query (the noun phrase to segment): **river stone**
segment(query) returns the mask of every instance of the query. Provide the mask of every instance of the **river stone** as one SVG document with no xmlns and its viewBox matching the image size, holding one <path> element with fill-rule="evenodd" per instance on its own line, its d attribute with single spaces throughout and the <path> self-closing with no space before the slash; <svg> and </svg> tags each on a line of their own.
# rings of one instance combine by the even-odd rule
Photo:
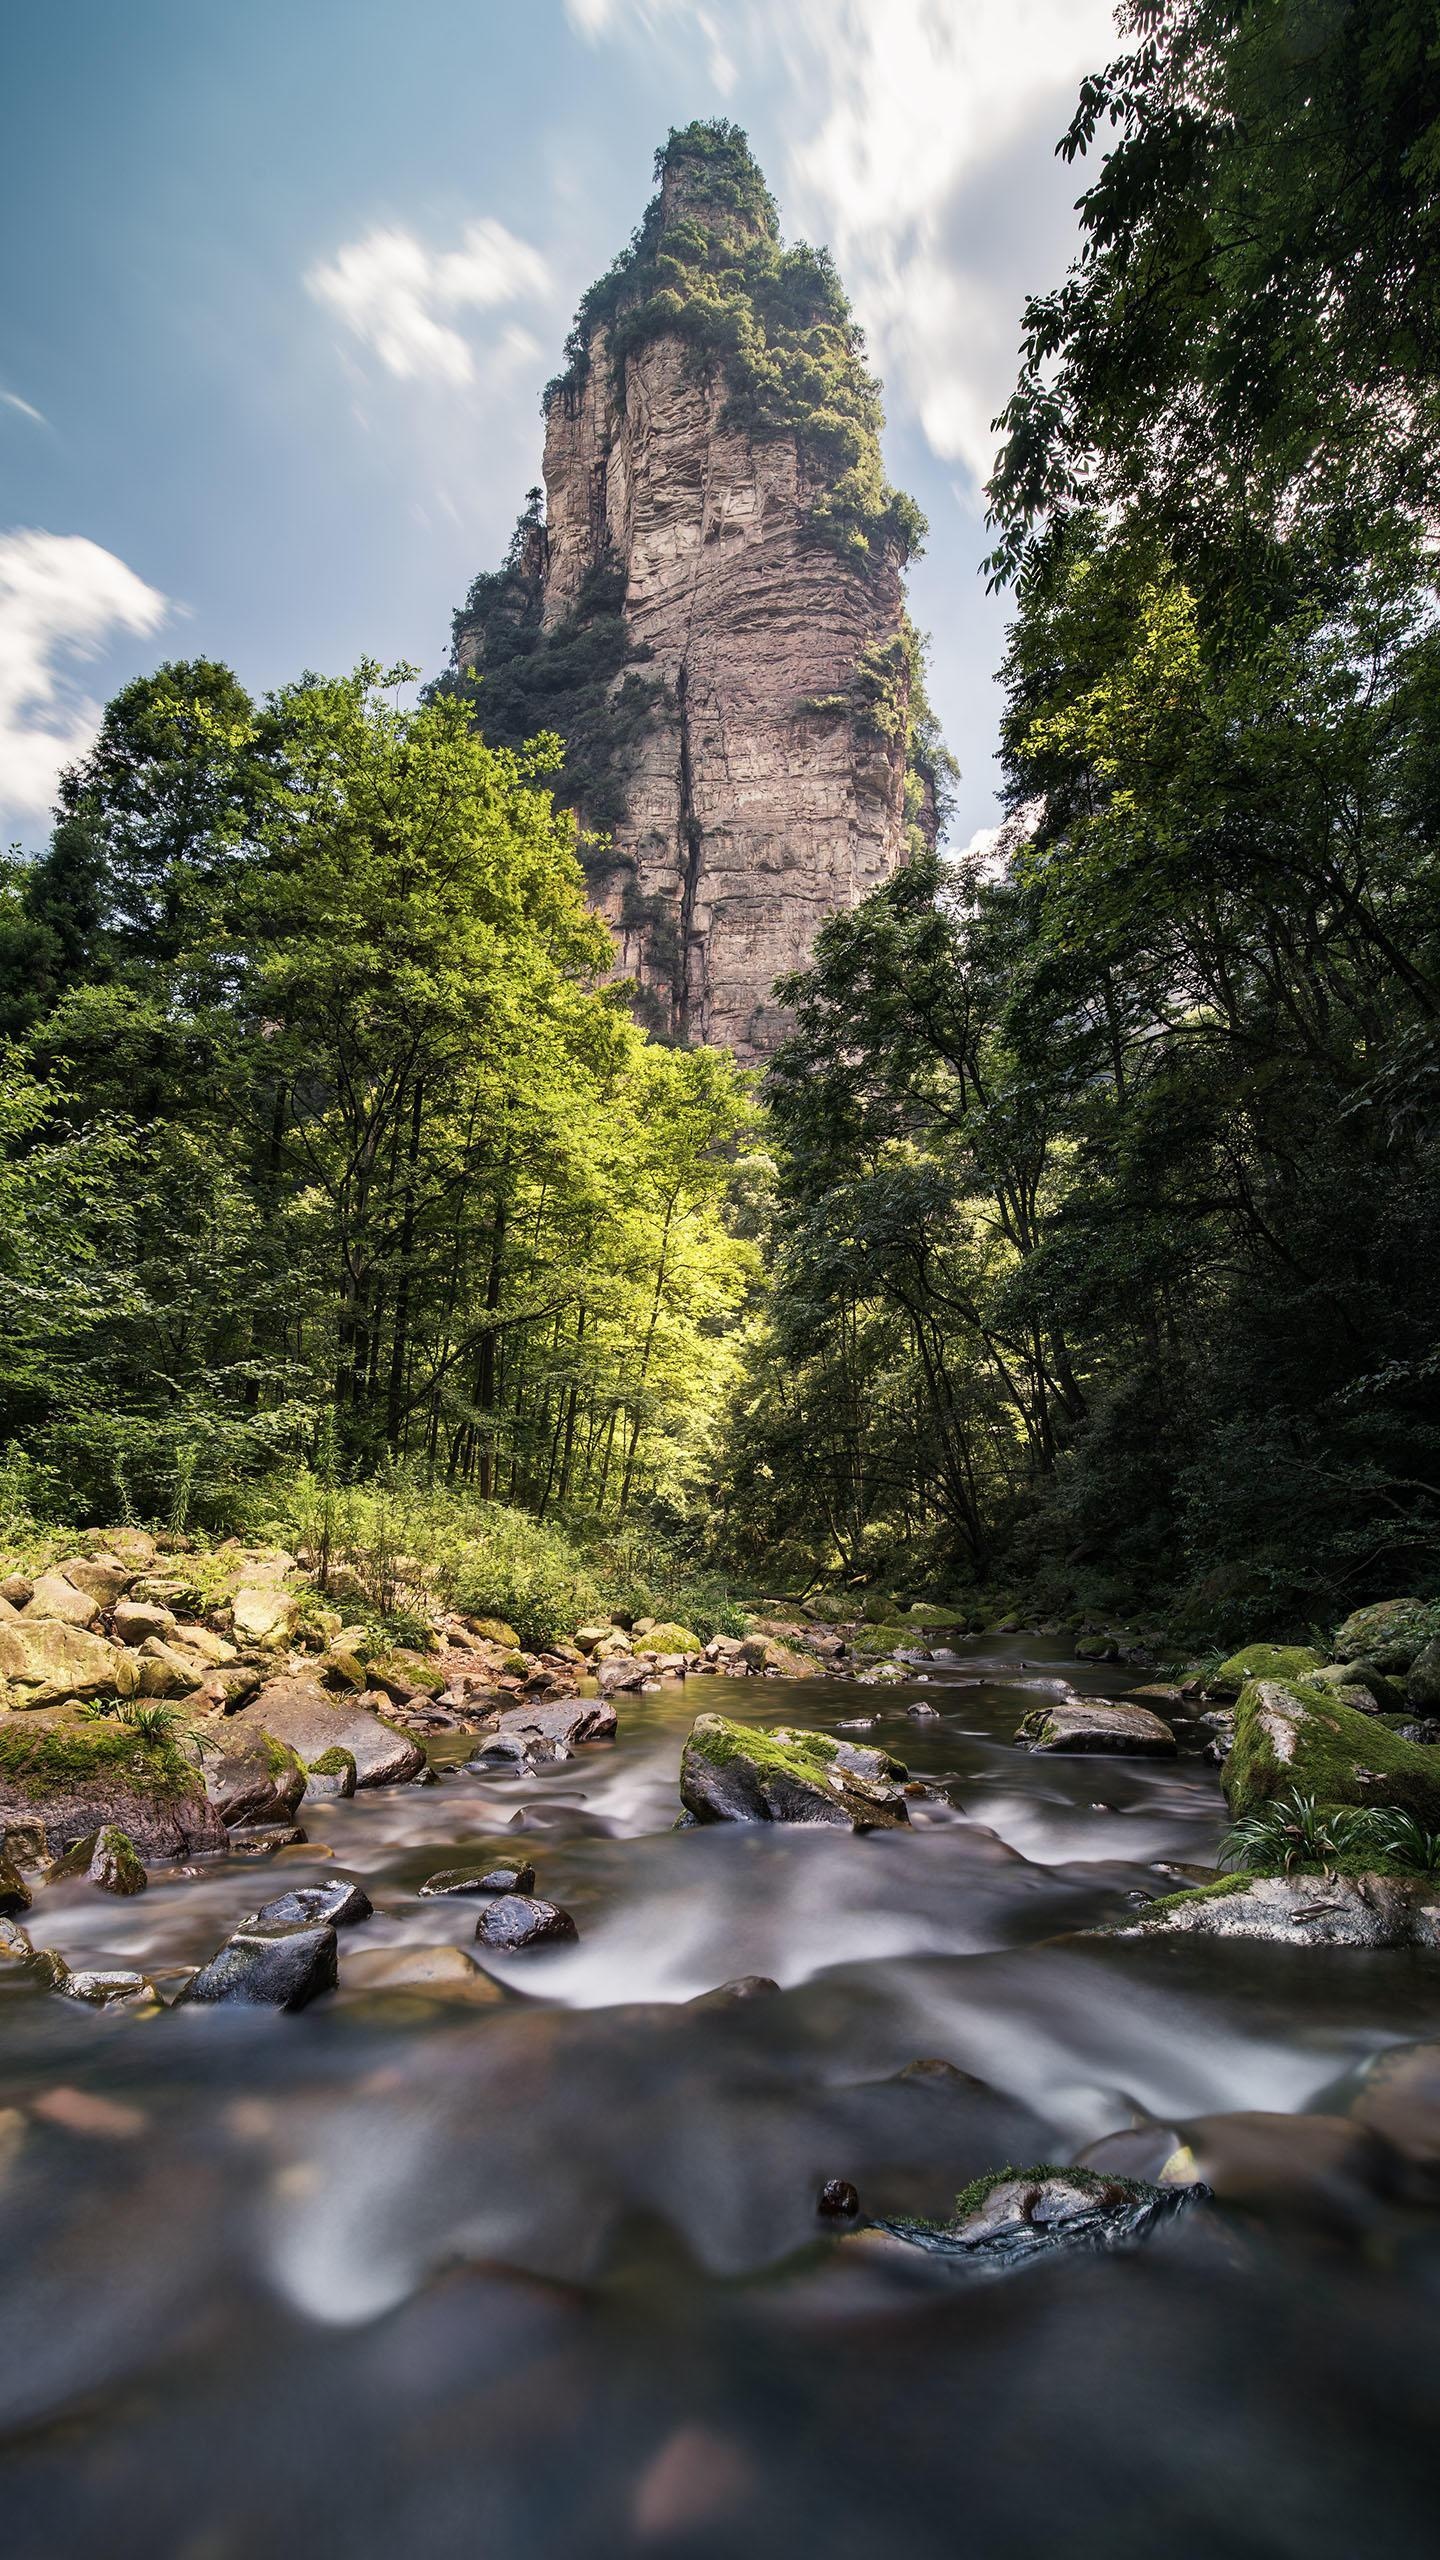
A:
<svg viewBox="0 0 1440 2560">
<path fill-rule="evenodd" d="M 560 1907 L 527 1894 L 515 1893 L 498 1897 L 479 1913 L 475 1930 L 476 1942 L 495 1952 L 513 1952 L 539 1945 L 575 1941 L 579 1934 L 572 1916 Z"/>
<path fill-rule="evenodd" d="M 154 1984 L 140 1972 L 129 1969 L 69 1968 L 51 1986 L 70 1999 L 105 2007 L 144 2002 L 158 2006 L 159 2000 Z"/>
<path fill-rule="evenodd" d="M 131 1729 L 109 1718 L 87 1720 L 62 1709 L 45 1709 L 13 1720 L 0 1716 L 0 1830 L 13 1822 L 43 1826 L 47 1850 L 56 1856 L 109 1823 L 127 1833 L 141 1858 L 153 1864 L 225 1846 L 225 1830 L 204 1789 L 200 1772 L 176 1746 L 144 1743 Z"/>
<path fill-rule="evenodd" d="M 1164 1899 L 1102 1932 L 1082 1933 L 1124 1938 L 1184 1935 L 1251 1939 L 1294 1945 L 1377 1949 L 1401 1946 L 1440 1947 L 1440 1882 L 1377 1874 L 1300 1874 L 1288 1876 L 1228 1877 L 1190 1893 Z"/>
<path fill-rule="evenodd" d="M 349 1879 L 337 1878 L 318 1885 L 295 1888 L 272 1899 L 238 1923 L 242 1931 L 276 1932 L 307 1929 L 324 1924 L 336 1929 L 361 1923 L 373 1916 L 373 1904 L 362 1888 Z"/>
<path fill-rule="evenodd" d="M 501 1716 L 495 1733 L 486 1737 L 470 1766 L 482 1768 L 487 1764 L 503 1764 L 532 1769 L 568 1760 L 578 1745 L 613 1737 L 619 1724 L 614 1706 L 602 1698 L 583 1699 L 576 1697 L 557 1702 L 535 1702 L 511 1708 Z"/>
<path fill-rule="evenodd" d="M 256 1928 L 239 1929 L 179 1995 L 184 2003 L 261 2005 L 296 2011 L 338 1983 L 337 1939 L 333 1926 L 321 1924 L 273 1932 Z"/>
<path fill-rule="evenodd" d="M 5 1701 L 10 1707 L 43 1708 L 65 1701 L 134 1694 L 138 1677 L 136 1658 L 86 1627 L 31 1620 L 28 1616 L 16 1623 L 0 1623 L 0 1679 L 6 1684 Z"/>
<path fill-rule="evenodd" d="M 165 1639 L 175 1632 L 178 1620 L 169 1608 L 158 1602 L 127 1599 L 116 1604 L 111 1622 L 117 1640 L 128 1647 L 138 1647 L 151 1638 Z"/>
<path fill-rule="evenodd" d="M 78 1591 L 91 1593 L 103 1609 L 110 1610 L 120 1603 L 135 1578 L 137 1568 L 112 1552 L 104 1551 L 61 1560 L 52 1570 L 63 1575 Z"/>
<path fill-rule="evenodd" d="M 683 1808 L 699 1823 L 777 1821 L 820 1824 L 862 1831 L 908 1824 L 908 1812 L 899 1784 L 908 1775 L 903 1764 L 884 1751 L 806 1731 L 749 1727 L 714 1714 L 702 1714 L 695 1722 L 682 1754 L 680 1791 Z"/>
<path fill-rule="evenodd" d="M 236 1637 L 243 1643 L 277 1647 L 288 1637 L 296 1615 L 297 1595 L 285 1588 L 285 1577 L 293 1561 L 284 1555 L 249 1561 L 232 1605 L 232 1620 Z"/>
<path fill-rule="evenodd" d="M 1112 2248 L 1143 2239 L 1159 2224 L 1207 2192 L 1202 2186 L 1161 2188 L 1142 2181 L 1075 2168 L 1059 2169 L 1046 2166 L 1024 2172 L 1003 2170 L 987 2181 L 978 2181 L 957 2200 L 955 2215 L 945 2224 L 906 2218 L 876 2220 L 855 2238 L 864 2243 L 874 2231 L 915 2250 L 972 2265 L 1009 2267 L 1062 2248 Z"/>
<path fill-rule="evenodd" d="M 308 1845 L 308 1834 L 298 1825 L 273 1822 L 248 1822 L 236 1826 L 229 1836 L 228 1845 L 232 1855 L 254 1858 L 269 1857 L 282 1850 Z"/>
<path fill-rule="evenodd" d="M 421 1898 L 436 1898 L 472 1894 L 503 1895 L 529 1895 L 537 1879 L 533 1864 L 520 1863 L 484 1871 L 468 1868 L 440 1871 L 430 1877 L 419 1889 Z"/>
<path fill-rule="evenodd" d="M 128 1834 L 118 1824 L 106 1824 L 75 1845 L 54 1867 L 49 1881 L 84 1879 L 99 1889 L 120 1896 L 132 1896 L 147 1890 L 147 1872 Z"/>
<path fill-rule="evenodd" d="M 265 1733 L 242 1727 L 238 1718 L 221 1716 L 196 1729 L 201 1749 L 201 1763 L 207 1794 L 227 1827 L 262 1821 L 289 1821 L 306 1790 L 306 1774 L 294 1752 Z"/>
<path fill-rule="evenodd" d="M 357 1786 L 362 1789 L 414 1779 L 426 1766 L 424 1753 L 409 1736 L 398 1732 L 367 1707 L 329 1692 L 317 1681 L 301 1676 L 269 1680 L 251 1702 L 236 1711 L 229 1721 L 239 1731 L 272 1735 L 309 1763 L 335 1747 L 349 1752 L 355 1761 Z"/>
<path fill-rule="evenodd" d="M 12 1915 L 23 1912 L 30 1907 L 32 1897 L 17 1867 L 5 1852 L 0 1849 L 0 1915 Z"/>
<path fill-rule="evenodd" d="M 1067 1700 L 1033 1708 L 1023 1719 L 1015 1737 L 1020 1746 L 1036 1753 L 1073 1753 L 1172 1758 L 1178 1751 L 1171 1727 L 1148 1708 L 1099 1700 Z"/>
<path fill-rule="evenodd" d="M 28 1616 L 38 1620 L 56 1621 L 78 1628 L 90 1628 L 100 1616 L 100 1604 L 93 1592 L 80 1590 L 58 1569 L 39 1575 L 35 1581 Z"/>
<path fill-rule="evenodd" d="M 0 1961 L 29 1963 L 34 1955 L 33 1944 L 26 1933 L 12 1918 L 0 1916 Z"/>
</svg>

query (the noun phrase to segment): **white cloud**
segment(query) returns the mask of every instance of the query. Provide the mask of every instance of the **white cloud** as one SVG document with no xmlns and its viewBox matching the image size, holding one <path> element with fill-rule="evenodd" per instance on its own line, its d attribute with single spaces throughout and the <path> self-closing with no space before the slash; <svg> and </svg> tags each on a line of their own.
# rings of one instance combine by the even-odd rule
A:
<svg viewBox="0 0 1440 2560">
<path fill-rule="evenodd" d="M 304 279 L 311 295 L 334 311 L 394 376 L 463 387 L 476 377 L 475 351 L 469 337 L 451 323 L 454 313 L 489 310 L 549 291 L 550 273 L 540 253 L 489 217 L 467 225 L 458 248 L 438 253 L 407 230 L 379 227 L 340 249 L 332 264 L 317 264 Z"/>
<path fill-rule="evenodd" d="M 579 32 L 593 42 L 614 32 L 654 35 L 668 23 L 680 27 L 686 22 L 698 31 L 707 46 L 706 74 L 724 97 L 734 89 L 740 72 L 722 30 L 722 25 L 731 20 L 741 21 L 739 31 L 745 33 L 744 21 L 751 15 L 750 0 L 742 0 L 738 10 L 733 0 L 721 0 L 718 9 L 701 4 L 701 0 L 565 0 L 566 14 Z"/>
<path fill-rule="evenodd" d="M 1052 146 L 1068 119 L 1079 77 L 1116 51 L 1112 0 L 795 0 L 714 0 L 566 0 L 572 21 L 592 38 L 698 33 L 776 100 L 775 121 L 794 139 L 785 169 L 775 170 L 792 230 L 829 240 L 895 406 L 909 406 L 938 457 L 961 465 L 972 501 L 994 458 L 991 421 L 1014 385 L 1022 296 L 1059 278 L 1073 245 L 1071 202 L 1085 178 L 1055 169 Z"/>
<path fill-rule="evenodd" d="M 0 391 L 0 402 L 28 420 L 40 426 L 47 426 L 48 422 L 41 411 L 19 395 L 9 391 Z"/>
<path fill-rule="evenodd" d="M 0 535 L 0 806 L 14 813 L 37 814 L 51 806 L 59 771 L 88 749 L 100 724 L 100 706 L 74 696 L 65 669 L 65 660 L 93 655 L 117 632 L 147 633 L 157 629 L 170 609 L 166 598 L 143 581 L 115 555 L 83 537 L 19 530 Z"/>
</svg>

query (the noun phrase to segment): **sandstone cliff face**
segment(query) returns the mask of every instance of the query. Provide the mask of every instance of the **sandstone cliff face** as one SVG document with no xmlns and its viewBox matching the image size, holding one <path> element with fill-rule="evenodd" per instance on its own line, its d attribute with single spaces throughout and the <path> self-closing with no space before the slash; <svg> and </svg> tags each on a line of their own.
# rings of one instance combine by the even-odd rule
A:
<svg viewBox="0 0 1440 2560">
<path fill-rule="evenodd" d="M 625 621 L 664 692 L 640 743 L 624 821 L 613 830 L 615 864 L 597 898 L 618 931 L 620 968 L 655 993 L 676 1036 L 730 1045 L 747 1058 L 766 1051 L 784 1025 L 770 989 L 777 976 L 804 963 L 825 916 L 852 904 L 892 872 L 905 853 L 905 735 L 884 738 L 852 699 L 861 658 L 899 635 L 903 599 L 897 558 L 852 565 L 804 534 L 806 491 L 794 440 L 753 442 L 723 426 L 724 381 L 694 381 L 682 343 L 663 338 L 626 363 L 622 402 L 601 349 L 577 395 L 563 394 L 550 407 L 545 460 L 549 549 L 542 616 L 552 626 L 573 609 L 583 578 L 609 554 L 625 567 Z"/>
<path fill-rule="evenodd" d="M 913 655 L 904 616 L 901 541 L 882 532 L 847 547 L 816 533 L 816 508 L 837 480 L 800 431 L 752 431 L 734 421 L 733 381 L 724 364 L 698 354 L 693 335 L 652 333 L 616 357 L 606 328 L 592 327 L 549 402 L 544 463 L 546 514 L 511 557 L 533 585 L 541 647 L 577 629 L 602 577 L 622 615 L 633 696 L 642 679 L 647 708 L 632 728 L 614 804 L 599 815 L 611 839 L 586 857 L 594 899 L 616 929 L 618 969 L 638 983 L 641 1017 L 672 1038 L 729 1045 L 745 1060 L 764 1056 L 785 1027 L 772 982 L 807 961 L 819 926 L 888 877 L 907 853 L 907 714 Z M 667 225 L 716 220 L 676 170 L 651 213 L 663 253 Z M 460 617 L 456 662 L 485 672 L 485 641 Z M 581 826 L 598 822 L 582 785 L 575 794 Z"/>
</svg>

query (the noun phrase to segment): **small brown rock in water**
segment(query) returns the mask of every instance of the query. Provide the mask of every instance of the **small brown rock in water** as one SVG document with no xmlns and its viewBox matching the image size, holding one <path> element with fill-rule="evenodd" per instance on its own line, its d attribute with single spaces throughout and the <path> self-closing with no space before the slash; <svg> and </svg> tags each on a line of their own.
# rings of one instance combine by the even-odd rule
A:
<svg viewBox="0 0 1440 2560">
<path fill-rule="evenodd" d="M 851 2182 L 839 2178 L 828 2180 L 821 2189 L 817 2202 L 817 2210 L 820 2215 L 829 2218 L 853 2219 L 859 2212 L 859 2200 L 857 2190 Z"/>
</svg>

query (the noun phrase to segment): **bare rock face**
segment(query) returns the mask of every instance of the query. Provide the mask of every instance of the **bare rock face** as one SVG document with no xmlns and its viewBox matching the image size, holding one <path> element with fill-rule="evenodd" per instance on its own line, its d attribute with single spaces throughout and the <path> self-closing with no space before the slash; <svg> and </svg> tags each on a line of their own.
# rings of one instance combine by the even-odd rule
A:
<svg viewBox="0 0 1440 2560">
<path fill-rule="evenodd" d="M 510 563 L 515 605 L 542 649 L 605 630 L 619 655 L 609 694 L 624 746 L 599 788 L 593 754 L 556 793 L 611 840 L 585 854 L 594 902 L 616 930 L 618 971 L 637 982 L 637 1012 L 667 1037 L 730 1046 L 744 1060 L 766 1055 L 786 1027 L 772 982 L 807 963 L 819 926 L 885 881 L 905 858 L 913 648 L 900 575 L 915 522 L 882 483 L 874 416 L 846 442 L 811 430 L 793 395 L 781 413 L 737 394 L 736 361 L 694 326 L 692 243 L 708 240 L 713 260 L 735 259 L 720 286 L 772 356 L 782 325 L 765 293 L 770 264 L 810 257 L 780 250 L 774 212 L 747 152 L 737 172 L 694 127 L 661 155 L 662 188 L 605 310 L 582 308 L 567 373 L 550 389 L 544 460 L 546 510 L 523 520 Z M 481 613 L 456 617 L 456 668 L 481 675 L 480 727 L 499 744 L 495 623 Z M 858 414 L 869 388 L 838 286 L 827 270 L 815 307 L 834 331 L 835 363 Z M 570 711 L 559 693 L 531 724 L 568 731 L 596 710 Z M 933 802 L 911 779 L 910 817 L 933 836 Z M 869 513 L 847 514 L 861 444 Z"/>
</svg>

